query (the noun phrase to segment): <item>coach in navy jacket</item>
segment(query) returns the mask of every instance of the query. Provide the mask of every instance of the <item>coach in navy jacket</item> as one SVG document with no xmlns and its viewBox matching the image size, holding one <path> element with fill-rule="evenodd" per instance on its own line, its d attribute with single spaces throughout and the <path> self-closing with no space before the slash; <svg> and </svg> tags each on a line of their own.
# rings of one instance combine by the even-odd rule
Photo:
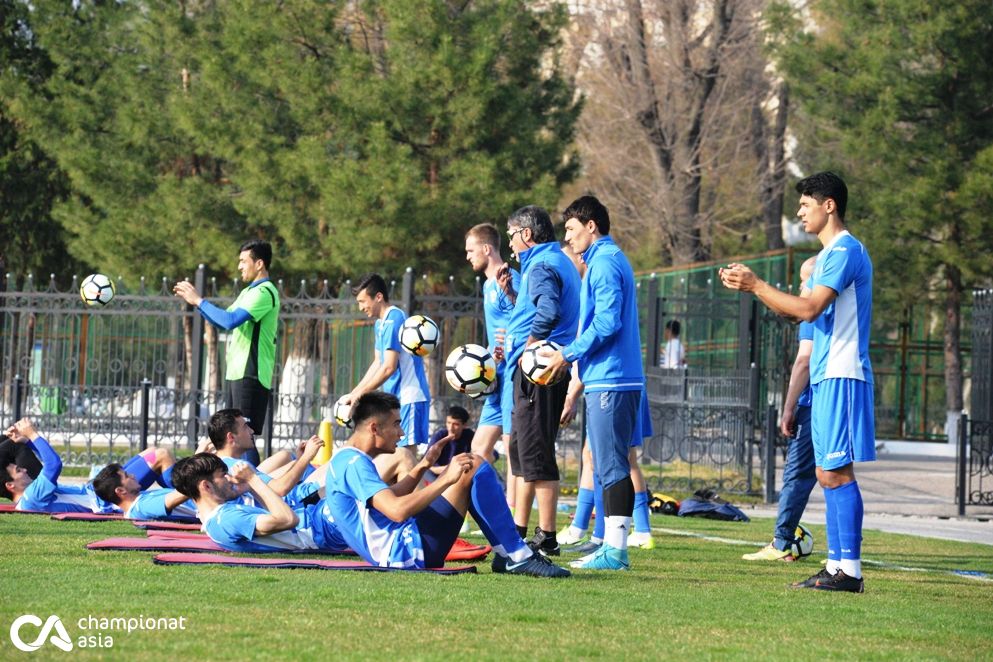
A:
<svg viewBox="0 0 993 662">
<path fill-rule="evenodd" d="M 549 358 L 555 370 L 564 370 L 567 362 L 578 362 L 579 376 L 584 384 L 587 409 L 587 430 L 594 461 L 594 470 L 604 488 L 605 534 L 603 547 L 577 566 L 596 569 L 628 569 L 627 542 L 634 502 L 634 490 L 630 475 L 628 455 L 644 384 L 634 273 L 625 255 L 609 236 L 610 222 L 607 210 L 594 196 L 584 196 L 573 202 L 563 213 L 566 230 L 566 240 L 587 266 L 580 293 L 579 337 Z"/>
</svg>

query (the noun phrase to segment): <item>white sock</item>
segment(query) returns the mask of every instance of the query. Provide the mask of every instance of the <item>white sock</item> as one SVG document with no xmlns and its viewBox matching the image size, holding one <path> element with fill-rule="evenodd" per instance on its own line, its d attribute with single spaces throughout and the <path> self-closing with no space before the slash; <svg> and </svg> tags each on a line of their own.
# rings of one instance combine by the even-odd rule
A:
<svg viewBox="0 0 993 662">
<path fill-rule="evenodd" d="M 591 536 L 590 541 L 591 543 L 596 544 L 602 544 L 604 542 L 603 539 L 595 536 Z"/>
<path fill-rule="evenodd" d="M 840 568 L 840 561 L 836 560 L 828 559 L 825 567 L 828 573 L 835 575 Z"/>
<path fill-rule="evenodd" d="M 611 547 L 622 550 L 627 549 L 628 545 L 627 541 L 628 533 L 631 529 L 632 518 L 623 516 L 605 516 L 605 529 L 604 542 Z"/>
<path fill-rule="evenodd" d="M 840 569 L 848 576 L 856 579 L 861 578 L 861 563 L 860 559 L 842 559 L 840 562 Z"/>
<path fill-rule="evenodd" d="M 581 529 L 573 525 L 570 525 L 568 531 L 569 535 L 575 538 L 581 538 L 586 534 L 586 529 Z"/>
</svg>

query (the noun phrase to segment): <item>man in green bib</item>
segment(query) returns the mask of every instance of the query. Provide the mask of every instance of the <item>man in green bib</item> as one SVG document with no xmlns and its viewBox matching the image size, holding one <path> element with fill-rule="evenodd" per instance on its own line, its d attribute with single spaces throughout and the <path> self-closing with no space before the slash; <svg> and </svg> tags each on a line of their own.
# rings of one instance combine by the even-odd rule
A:
<svg viewBox="0 0 993 662">
<path fill-rule="evenodd" d="M 269 242 L 256 239 L 245 242 L 240 248 L 238 266 L 242 280 L 249 284 L 225 311 L 202 298 L 191 283 L 185 281 L 177 283 L 174 288 L 175 294 L 194 306 L 206 320 L 218 327 L 230 331 L 226 354 L 225 391 L 229 407 L 239 409 L 256 435 L 261 434 L 269 404 L 275 361 L 275 346 L 280 302 L 278 290 L 268 277 L 273 252 Z M 244 457 L 255 465 L 261 460 L 254 444 Z"/>
</svg>

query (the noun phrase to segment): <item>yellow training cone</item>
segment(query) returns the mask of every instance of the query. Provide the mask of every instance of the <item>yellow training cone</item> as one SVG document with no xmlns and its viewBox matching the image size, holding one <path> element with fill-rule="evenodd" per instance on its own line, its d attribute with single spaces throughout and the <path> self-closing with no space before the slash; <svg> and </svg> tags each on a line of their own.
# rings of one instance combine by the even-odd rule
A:
<svg viewBox="0 0 993 662">
<path fill-rule="evenodd" d="M 333 442 L 332 439 L 332 423 L 328 420 L 323 420 L 320 425 L 318 436 L 324 441 L 324 445 L 315 457 L 312 463 L 319 466 L 328 462 L 331 458 Z"/>
</svg>

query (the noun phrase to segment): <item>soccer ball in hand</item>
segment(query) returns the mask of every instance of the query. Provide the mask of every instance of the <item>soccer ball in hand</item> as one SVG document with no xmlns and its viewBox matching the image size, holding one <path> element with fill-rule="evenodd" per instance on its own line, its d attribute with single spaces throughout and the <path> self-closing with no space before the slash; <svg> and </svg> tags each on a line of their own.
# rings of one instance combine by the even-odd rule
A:
<svg viewBox="0 0 993 662">
<path fill-rule="evenodd" d="M 88 305 L 106 305 L 112 300 L 115 294 L 115 287 L 110 278 L 102 274 L 93 274 L 86 277 L 81 284 L 79 292 L 82 300 Z"/>
<path fill-rule="evenodd" d="M 351 418 L 352 404 L 344 402 L 344 397 L 336 401 L 332 411 L 335 422 L 340 426 L 350 429 L 354 426 Z"/>
<path fill-rule="evenodd" d="M 549 349 L 557 351 L 562 347 L 553 341 L 543 340 L 533 343 L 525 349 L 521 358 L 520 366 L 524 376 L 530 382 L 540 386 L 547 386 L 557 382 L 567 375 L 569 371 L 561 370 L 557 379 L 551 381 L 546 374 L 548 359 L 537 352 Z"/>
<path fill-rule="evenodd" d="M 811 532 L 805 526 L 798 525 L 795 531 L 795 538 L 790 547 L 791 552 L 795 559 L 803 558 L 810 555 L 813 551 L 814 539 Z"/>
<path fill-rule="evenodd" d="M 496 382 L 496 365 L 489 351 L 484 347 L 474 344 L 467 344 L 455 348 L 446 359 L 446 378 L 448 382 L 455 390 L 473 397 L 482 395 L 484 391 Z"/>
<path fill-rule="evenodd" d="M 402 348 L 411 354 L 423 357 L 431 353 L 438 343 L 440 334 L 439 328 L 434 321 L 424 315 L 414 315 L 406 319 L 402 325 L 399 334 L 399 341 Z"/>
</svg>

